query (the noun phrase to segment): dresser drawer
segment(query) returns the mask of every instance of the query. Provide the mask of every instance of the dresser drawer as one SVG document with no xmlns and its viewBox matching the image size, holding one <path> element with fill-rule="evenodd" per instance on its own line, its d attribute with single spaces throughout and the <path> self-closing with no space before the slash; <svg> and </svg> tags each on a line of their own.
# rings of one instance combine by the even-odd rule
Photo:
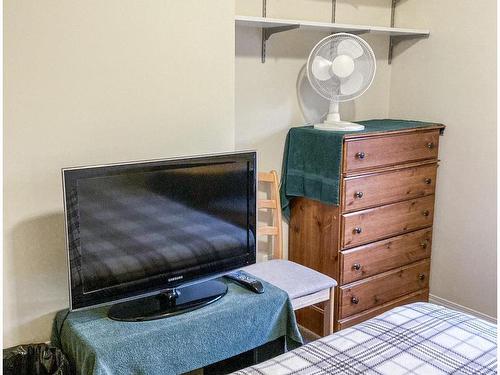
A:
<svg viewBox="0 0 500 375">
<path fill-rule="evenodd" d="M 434 130 L 430 131 L 423 131 L 390 135 L 378 137 L 369 137 L 361 139 L 345 140 L 344 155 L 343 172 L 350 172 L 414 161 L 430 159 L 437 159 L 438 154 L 439 130 Z"/>
<path fill-rule="evenodd" d="M 429 282 L 430 260 L 427 259 L 422 261 L 360 281 L 340 287 L 339 297 L 340 301 L 339 318 L 341 319 L 361 312 L 374 307 L 382 305 L 404 295 L 423 289 L 428 288 Z"/>
<path fill-rule="evenodd" d="M 346 284 L 393 269 L 430 257 L 431 253 L 432 229 L 424 229 L 373 243 L 341 252 L 340 260 L 341 274 L 340 284 Z"/>
<path fill-rule="evenodd" d="M 347 328 L 379 315 L 396 307 L 406 305 L 411 303 L 420 302 L 427 302 L 429 298 L 429 289 L 424 289 L 404 296 L 390 302 L 362 312 L 360 313 L 338 321 L 335 328 L 336 331 Z"/>
<path fill-rule="evenodd" d="M 363 176 L 344 179 L 343 196 L 343 212 L 350 211 L 396 202 L 407 199 L 416 198 L 432 194 L 435 192 L 437 164 L 431 164 L 415 167 L 402 169 L 389 172 L 380 173 Z"/>
<path fill-rule="evenodd" d="M 342 215 L 342 248 L 352 247 L 415 230 L 424 228 L 432 225 L 433 221 L 434 195 L 424 197 L 379 207 Z"/>
</svg>

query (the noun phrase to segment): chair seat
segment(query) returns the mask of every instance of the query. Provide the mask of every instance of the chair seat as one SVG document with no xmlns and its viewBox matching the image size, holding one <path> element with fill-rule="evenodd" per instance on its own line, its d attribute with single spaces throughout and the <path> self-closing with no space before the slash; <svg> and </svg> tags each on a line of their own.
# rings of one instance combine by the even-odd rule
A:
<svg viewBox="0 0 500 375">
<path fill-rule="evenodd" d="M 318 296 L 322 294 L 317 292 L 328 290 L 337 285 L 337 282 L 332 278 L 309 268 L 287 260 L 279 260 L 278 259 L 257 263 L 241 269 L 269 283 L 274 285 L 287 292 L 291 300 L 293 306 L 295 300 L 307 296 L 318 293 Z M 303 304 L 302 300 L 299 305 Z M 316 298 L 317 296 L 310 296 L 312 297 Z"/>
</svg>

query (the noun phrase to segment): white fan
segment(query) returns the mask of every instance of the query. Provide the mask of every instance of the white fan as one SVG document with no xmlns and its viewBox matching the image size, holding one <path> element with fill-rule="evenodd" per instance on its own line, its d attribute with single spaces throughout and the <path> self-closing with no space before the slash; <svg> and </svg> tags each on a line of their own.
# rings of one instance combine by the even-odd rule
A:
<svg viewBox="0 0 500 375">
<path fill-rule="evenodd" d="M 369 44 L 358 36 L 346 33 L 337 33 L 324 38 L 312 49 L 307 62 L 307 76 L 312 86 L 317 93 L 330 101 L 329 111 L 325 122 L 313 125 L 316 129 L 336 131 L 350 131 L 363 130 L 365 126 L 345 121 L 341 121 L 339 113 L 339 103 L 355 99 L 363 94 L 370 86 L 374 79 L 376 68 L 376 61 L 374 53 Z"/>
</svg>

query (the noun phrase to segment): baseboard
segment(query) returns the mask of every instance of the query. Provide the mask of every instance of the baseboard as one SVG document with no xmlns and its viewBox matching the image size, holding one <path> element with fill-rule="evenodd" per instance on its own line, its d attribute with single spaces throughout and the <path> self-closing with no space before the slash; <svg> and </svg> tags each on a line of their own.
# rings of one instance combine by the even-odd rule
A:
<svg viewBox="0 0 500 375">
<path fill-rule="evenodd" d="M 458 304 L 437 296 L 430 294 L 429 297 L 429 302 L 438 305 L 444 306 L 448 308 L 467 313 L 495 324 L 497 324 L 497 318 L 490 316 L 472 309 L 462 305 Z"/>
</svg>

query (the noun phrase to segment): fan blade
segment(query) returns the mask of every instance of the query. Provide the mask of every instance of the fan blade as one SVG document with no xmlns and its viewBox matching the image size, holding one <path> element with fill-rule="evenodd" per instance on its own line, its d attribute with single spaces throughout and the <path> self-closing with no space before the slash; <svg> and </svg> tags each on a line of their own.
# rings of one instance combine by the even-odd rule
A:
<svg viewBox="0 0 500 375">
<path fill-rule="evenodd" d="M 363 76 L 359 71 L 355 71 L 349 78 L 341 83 L 341 87 L 340 88 L 341 94 L 346 95 L 351 95 L 355 93 L 359 90 L 361 89 L 363 82 Z"/>
<path fill-rule="evenodd" d="M 358 58 L 362 56 L 364 51 L 361 45 L 356 41 L 352 39 L 344 39 L 338 44 L 337 49 L 337 53 L 340 55 L 347 55 L 354 59 L 354 58 Z"/>
<path fill-rule="evenodd" d="M 325 81 L 331 78 L 332 77 L 332 73 L 330 71 L 330 67 L 331 69 L 332 62 L 325 58 L 321 56 L 316 56 L 313 61 L 312 66 L 312 72 L 315 78 L 321 81 Z"/>
</svg>

